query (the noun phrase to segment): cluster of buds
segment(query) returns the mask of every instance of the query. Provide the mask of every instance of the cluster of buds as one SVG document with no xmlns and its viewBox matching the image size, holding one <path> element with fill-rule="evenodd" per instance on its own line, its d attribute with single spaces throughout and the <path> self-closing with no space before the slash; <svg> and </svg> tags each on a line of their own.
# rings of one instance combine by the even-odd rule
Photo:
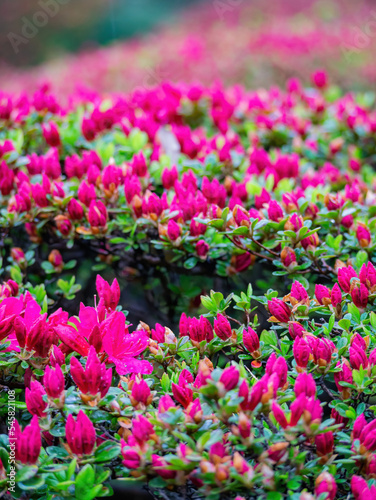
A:
<svg viewBox="0 0 376 500">
<path fill-rule="evenodd" d="M 180 336 L 188 336 L 193 344 L 198 346 L 202 341 L 210 342 L 214 337 L 213 327 L 210 322 L 206 317 L 202 316 L 198 319 L 194 317 L 192 318 L 188 317 L 184 312 L 181 316 L 179 323 L 179 328 Z"/>
</svg>

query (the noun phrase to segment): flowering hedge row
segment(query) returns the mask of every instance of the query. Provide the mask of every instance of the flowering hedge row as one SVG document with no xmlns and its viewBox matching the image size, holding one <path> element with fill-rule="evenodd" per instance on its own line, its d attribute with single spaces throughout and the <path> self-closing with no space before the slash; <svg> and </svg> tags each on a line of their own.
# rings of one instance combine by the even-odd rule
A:
<svg viewBox="0 0 376 500">
<path fill-rule="evenodd" d="M 286 78 L 297 75 L 306 82 L 317 61 L 330 73 L 335 82 L 350 88 L 368 87 L 374 84 L 376 72 L 374 57 L 375 41 L 375 13 L 373 0 L 343 0 L 325 5 L 319 0 L 291 0 L 288 4 L 282 0 L 274 0 L 273 5 L 265 5 L 265 1 L 242 2 L 238 0 L 214 0 L 206 4 L 201 4 L 183 13 L 171 26 L 165 25 L 150 35 L 134 40 L 118 41 L 110 46 L 83 50 L 77 54 L 61 56 L 36 67 L 17 68 L 0 63 L 0 88 L 12 91 L 33 90 L 42 83 L 49 81 L 60 94 L 67 97 L 78 88 L 89 88 L 95 96 L 98 92 L 122 92 L 131 90 L 137 87 L 150 88 L 167 80 L 188 83 L 199 81 L 206 85 L 219 80 L 227 86 L 242 83 L 252 88 L 283 83 Z M 15 62 L 24 47 L 14 33 L 14 39 L 5 40 L 8 47 L 12 46 L 17 54 Z"/>
<path fill-rule="evenodd" d="M 122 262 L 127 269 L 185 269 L 192 273 L 227 276 L 242 272 L 258 261 L 265 261 L 276 276 L 287 275 L 293 279 L 334 279 L 338 269 L 351 259 L 360 263 L 374 254 L 374 176 L 376 117 L 371 94 L 340 95 L 337 89 L 328 85 L 326 73 L 316 72 L 313 76 L 314 88 L 303 89 L 297 80 L 289 81 L 286 91 L 275 89 L 248 92 L 240 88 L 224 91 L 218 87 L 180 86 L 166 83 L 152 90 L 136 91 L 131 95 L 91 101 L 78 95 L 72 96 L 72 103 L 64 108 L 46 86 L 30 97 L 3 96 L 0 109 L 0 202 L 2 207 L 0 225 L 6 251 L 3 255 L 13 280 L 20 285 L 31 263 L 35 263 L 35 250 L 44 261 L 38 273 L 52 276 L 75 267 L 75 261 L 68 262 L 69 250 L 84 244 L 98 254 L 101 265 Z M 77 284 L 62 280 L 60 293 L 73 298 Z M 54 250 L 50 254 L 40 251 L 43 240 Z M 21 238 L 25 229 L 29 238 Z"/>
<path fill-rule="evenodd" d="M 111 495 L 110 479 L 147 481 L 151 492 L 166 487 L 179 487 L 207 498 L 255 498 L 308 500 L 372 498 L 375 494 L 376 454 L 376 425 L 374 399 L 374 379 L 376 375 L 376 316 L 373 311 L 376 283 L 376 269 L 369 261 L 359 268 L 344 267 L 339 270 L 337 283 L 331 288 L 318 284 L 311 296 L 299 281 L 294 281 L 287 296 L 281 297 L 271 289 L 263 296 L 255 296 L 251 286 L 242 294 L 225 297 L 217 291 L 202 297 L 203 313 L 198 319 L 182 314 L 177 332 L 158 324 L 153 327 L 141 321 L 132 332 L 119 303 L 120 290 L 116 279 L 111 285 L 97 276 L 98 303 L 93 307 L 81 304 L 79 315 L 72 317 L 60 309 L 51 315 L 45 314 L 30 293 L 3 299 L 0 306 L 2 348 L 1 353 L 1 414 L 5 416 L 7 391 L 15 394 L 16 418 L 9 417 L 9 435 L 0 435 L 1 485 L 6 490 L 10 464 L 16 463 L 16 486 L 10 486 L 13 498 L 63 498 L 88 499 Z M 261 303 L 268 312 L 268 326 L 263 329 L 254 310 Z M 237 320 L 239 310 L 243 319 Z"/>
</svg>

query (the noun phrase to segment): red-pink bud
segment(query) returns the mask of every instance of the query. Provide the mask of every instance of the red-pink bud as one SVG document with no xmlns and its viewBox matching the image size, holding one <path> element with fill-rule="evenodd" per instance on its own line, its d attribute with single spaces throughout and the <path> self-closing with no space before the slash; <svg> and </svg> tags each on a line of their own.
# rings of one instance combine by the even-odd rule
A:
<svg viewBox="0 0 376 500">
<path fill-rule="evenodd" d="M 308 299 L 309 301 L 309 297 L 307 291 L 302 284 L 298 281 L 294 281 L 291 287 L 291 289 L 290 296 L 299 302 L 305 301 Z"/>
<path fill-rule="evenodd" d="M 376 284 L 376 270 L 372 263 L 368 262 L 367 264 L 363 264 L 360 270 L 359 275 L 360 282 L 367 286 L 368 289 L 372 289 Z"/>
<path fill-rule="evenodd" d="M 233 389 L 237 386 L 239 379 L 239 373 L 238 369 L 234 366 L 230 366 L 224 370 L 223 371 L 219 380 L 224 386 L 227 391 L 229 391 Z"/>
<path fill-rule="evenodd" d="M 46 365 L 45 373 L 43 379 L 43 384 L 49 397 L 54 399 L 59 398 L 64 391 L 65 379 L 61 369 L 59 365 L 55 365 L 57 366 L 53 369 Z"/>
<path fill-rule="evenodd" d="M 325 88 L 328 84 L 328 78 L 327 73 L 323 70 L 319 70 L 313 73 L 311 78 L 313 83 L 316 87 L 320 89 Z"/>
<path fill-rule="evenodd" d="M 72 198 L 69 202 L 67 206 L 68 213 L 71 219 L 74 220 L 81 220 L 83 217 L 84 213 L 83 209 L 81 205 L 76 199 Z"/>
<path fill-rule="evenodd" d="M 26 465 L 34 465 L 38 460 L 41 449 L 41 438 L 40 429 L 38 421 L 38 417 L 34 415 L 31 421 L 30 425 L 26 426 L 22 432 L 17 420 L 14 420 L 12 425 L 14 442 L 15 444 L 15 459 Z"/>
<path fill-rule="evenodd" d="M 167 234 L 168 238 L 172 241 L 176 241 L 181 235 L 181 226 L 171 219 L 168 223 L 167 228 Z"/>
<path fill-rule="evenodd" d="M 30 389 L 26 387 L 25 397 L 26 405 L 29 412 L 33 415 L 40 417 L 46 417 L 46 410 L 48 406 L 48 402 L 43 400 L 43 396 L 47 394 L 46 393 L 43 387 L 39 382 L 32 380 L 30 383 Z"/>
<path fill-rule="evenodd" d="M 182 387 L 174 383 L 172 383 L 172 392 L 175 399 L 185 408 L 187 408 L 189 404 L 193 401 L 193 392 L 191 388 L 187 386 L 186 387 Z"/>
<path fill-rule="evenodd" d="M 350 292 L 351 280 L 352 278 L 356 278 L 358 277 L 356 271 L 350 266 L 348 267 L 342 267 L 338 269 L 338 282 L 340 286 L 345 293 L 349 293 Z"/>
<path fill-rule="evenodd" d="M 334 307 L 337 307 L 337 305 L 340 305 L 342 301 L 342 293 L 338 284 L 336 283 L 333 287 L 330 294 L 331 302 Z"/>
<path fill-rule="evenodd" d="M 355 286 L 351 291 L 351 297 L 353 302 L 357 307 L 362 308 L 366 308 L 368 302 L 369 292 L 366 286 L 362 283 L 361 282 L 360 286 Z"/>
<path fill-rule="evenodd" d="M 253 329 L 249 327 L 249 328 L 244 330 L 243 333 L 243 342 L 244 346 L 251 354 L 255 353 L 259 356 L 260 343 L 259 338 L 257 334 Z"/>
<path fill-rule="evenodd" d="M 316 284 L 315 289 L 315 295 L 317 300 L 320 305 L 329 305 L 331 302 L 331 292 L 329 288 L 325 286 L 320 284 Z"/>
<path fill-rule="evenodd" d="M 268 307 L 270 312 L 278 321 L 282 322 L 287 323 L 290 317 L 291 313 L 291 311 L 288 305 L 280 299 L 274 298 L 273 299 L 268 301 Z"/>
<path fill-rule="evenodd" d="M 294 390 L 296 396 L 299 396 L 300 394 L 304 394 L 308 397 L 312 397 L 316 395 L 316 385 L 312 375 L 305 372 L 301 372 L 298 376 L 295 381 Z"/>
<path fill-rule="evenodd" d="M 294 358 L 296 363 L 299 368 L 306 368 L 308 364 L 311 353 L 311 350 L 309 346 L 306 341 L 302 338 L 297 337 L 294 342 L 293 347 L 293 352 Z"/>
<path fill-rule="evenodd" d="M 87 415 L 81 410 L 80 410 L 75 421 L 73 414 L 69 414 L 66 423 L 66 440 L 73 454 L 81 456 L 82 455 L 88 455 L 92 453 L 96 442 L 96 433 L 93 424 Z"/>
<path fill-rule="evenodd" d="M 329 456 L 333 453 L 334 443 L 334 439 L 333 434 L 331 431 L 326 433 L 317 435 L 315 438 L 316 451 L 319 457 L 320 456 L 321 457 L 325 456 Z"/>
<path fill-rule="evenodd" d="M 196 246 L 196 252 L 199 257 L 204 258 L 206 257 L 208 253 L 210 248 L 208 244 L 204 240 L 200 239 L 202 240 L 197 241 Z"/>
<path fill-rule="evenodd" d="M 363 224 L 359 223 L 357 227 L 356 234 L 359 243 L 362 248 L 368 247 L 370 245 L 371 241 L 371 235 L 370 231 L 365 224 Z"/>
<path fill-rule="evenodd" d="M 291 337 L 293 340 L 298 337 L 302 338 L 306 332 L 306 331 L 303 325 L 299 324 L 301 323 L 291 321 L 290 323 L 289 321 L 289 333 Z"/>
<path fill-rule="evenodd" d="M 48 145 L 52 147 L 56 147 L 60 146 L 61 142 L 58 128 L 56 124 L 51 121 L 47 124 L 42 125 L 43 135 Z"/>
<path fill-rule="evenodd" d="M 337 486 L 334 478 L 331 474 L 327 472 L 322 472 L 317 478 L 315 482 L 315 493 L 318 498 L 322 494 L 327 493 L 327 500 L 334 500 L 336 495 L 337 490 Z"/>
<path fill-rule="evenodd" d="M 280 206 L 278 202 L 273 200 L 269 203 L 268 210 L 268 215 L 269 219 L 275 222 L 278 222 L 283 219 L 284 214 L 283 213 L 282 207 Z"/>
<path fill-rule="evenodd" d="M 231 337 L 232 333 L 231 325 L 230 324 L 226 317 L 219 313 L 214 321 L 214 330 L 216 334 L 221 340 L 225 341 Z"/>
</svg>

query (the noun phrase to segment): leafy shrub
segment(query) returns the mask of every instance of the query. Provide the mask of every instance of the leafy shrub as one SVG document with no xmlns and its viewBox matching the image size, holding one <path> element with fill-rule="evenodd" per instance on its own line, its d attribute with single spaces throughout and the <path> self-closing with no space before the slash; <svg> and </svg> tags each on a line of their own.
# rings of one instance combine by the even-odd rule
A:
<svg viewBox="0 0 376 500">
<path fill-rule="evenodd" d="M 375 115 L 372 95 L 341 95 L 328 85 L 325 73 L 314 74 L 315 88 L 303 89 L 297 80 L 289 82 L 287 90 L 255 91 L 168 85 L 105 100 L 76 95 L 66 108 L 45 87 L 31 97 L 4 96 L 1 102 L 0 187 L 3 276 L 0 298 L 0 411 L 7 424 L 0 437 L 1 487 L 15 497 L 88 499 L 112 495 L 110 480 L 143 481 L 156 497 L 178 490 L 189 497 L 316 500 L 372 497 L 375 493 L 375 430 L 374 381 L 376 374 L 376 317 L 373 309 L 376 288 L 374 194 Z M 120 301 L 121 289 L 116 278 L 111 284 L 97 275 L 95 301 L 78 306 L 74 300 L 81 287 L 76 275 L 87 253 L 98 255 L 90 276 L 98 270 L 145 274 L 150 288 L 157 279 L 169 298 L 180 293 L 180 322 L 175 328 L 151 323 L 147 312 L 133 328 Z M 234 292 L 201 293 L 199 312 L 187 302 L 193 296 L 176 285 L 175 273 L 226 276 Z M 240 279 L 248 268 L 263 268 L 263 282 L 240 285 Z M 179 308 L 171 308 L 170 322 Z M 15 485 L 7 482 L 15 472 Z"/>
</svg>

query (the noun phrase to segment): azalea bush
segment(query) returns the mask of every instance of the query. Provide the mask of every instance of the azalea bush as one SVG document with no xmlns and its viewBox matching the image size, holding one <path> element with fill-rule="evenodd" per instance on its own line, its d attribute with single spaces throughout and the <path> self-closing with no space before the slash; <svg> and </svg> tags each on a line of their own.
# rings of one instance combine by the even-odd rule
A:
<svg viewBox="0 0 376 500">
<path fill-rule="evenodd" d="M 190 498 L 327 500 L 372 498 L 376 491 L 376 428 L 375 409 L 376 346 L 375 201 L 375 148 L 376 116 L 373 93 L 345 94 L 332 84 L 324 71 L 316 71 L 306 89 L 294 78 L 282 89 L 247 91 L 242 88 L 164 83 L 151 90 L 137 90 L 127 95 L 100 96 L 80 92 L 73 94 L 66 105 L 45 85 L 32 95 L 1 94 L 0 107 L 0 253 L 2 257 L 0 295 L 0 433 L 0 488 L 12 498 L 59 499 L 63 498 L 92 499 L 112 495 L 116 482 L 143 485 L 154 498 Z M 144 295 L 152 295 L 164 315 L 160 323 L 151 320 L 150 310 L 134 311 L 131 295 L 121 289 L 125 281 L 139 280 Z M 85 269 L 96 290 L 84 294 L 82 274 Z M 227 292 L 214 286 L 226 282 Z M 110 272 L 119 279 L 104 279 Z"/>
<path fill-rule="evenodd" d="M 232 277 L 263 263 L 269 275 L 257 281 L 267 283 L 271 273 L 308 283 L 324 279 L 330 282 L 348 259 L 356 259 L 359 265 L 374 254 L 374 177 L 376 117 L 373 94 L 343 94 L 329 83 L 326 73 L 319 71 L 312 76 L 313 87 L 304 89 L 298 80 L 289 80 L 286 90 L 273 89 L 250 92 L 237 88 L 226 91 L 213 87 L 164 84 L 152 90 L 136 91 L 130 95 L 103 99 L 75 94 L 69 107 L 61 105 L 57 97 L 45 86 L 30 97 L 4 94 L 1 102 L 0 163 L 1 222 L 3 270 L 19 287 L 25 286 L 36 296 L 39 303 L 73 299 L 80 286 L 72 272 L 84 258 L 90 256 L 94 272 L 112 265 L 117 275 L 130 279 L 141 276 L 144 288 L 161 287 L 160 300 L 172 316 L 185 307 L 182 303 L 173 304 L 172 296 L 190 285 L 180 280 L 183 275 Z M 197 296 L 202 288 L 195 286 L 186 291 L 189 297 Z M 5 296 L 14 293 L 5 287 L 2 292 Z"/>
<path fill-rule="evenodd" d="M 134 329 L 127 323 L 125 311 L 118 304 L 120 290 L 115 280 L 111 285 L 97 276 L 98 303 L 92 307 L 81 304 L 78 316 L 70 317 L 61 309 L 51 315 L 43 314 L 32 294 L 4 298 L 0 306 L 2 347 L 1 358 L 1 414 L 6 418 L 9 393 L 15 394 L 16 417 L 10 416 L 9 434 L 0 436 L 1 486 L 7 490 L 7 473 L 12 465 L 17 469 L 11 498 L 67 498 L 88 499 L 111 495 L 110 479 L 144 481 L 157 499 L 159 489 L 178 489 L 188 494 L 208 498 L 328 499 L 371 498 L 375 494 L 376 432 L 374 379 L 376 375 L 376 315 L 372 310 L 376 285 L 376 268 L 369 262 L 358 271 L 351 266 L 340 269 L 337 283 L 331 288 L 318 284 L 312 297 L 299 281 L 294 281 L 288 294 L 283 297 L 271 289 L 263 296 L 255 296 L 251 286 L 239 295 L 224 296 L 216 291 L 202 297 L 202 315 L 198 318 L 182 314 L 177 332 L 158 324 L 151 326 L 142 321 Z M 254 311 L 259 303 L 268 311 L 268 326 L 263 330 Z M 242 321 L 234 317 L 237 311 L 242 313 Z"/>
</svg>

